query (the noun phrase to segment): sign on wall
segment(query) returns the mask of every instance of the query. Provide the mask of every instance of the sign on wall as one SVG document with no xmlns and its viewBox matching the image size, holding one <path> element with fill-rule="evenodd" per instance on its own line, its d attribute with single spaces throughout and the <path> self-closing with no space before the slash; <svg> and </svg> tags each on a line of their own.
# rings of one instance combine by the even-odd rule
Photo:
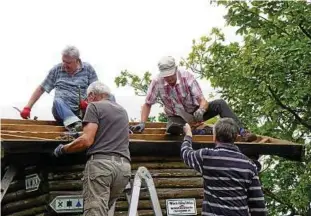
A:
<svg viewBox="0 0 311 216">
<path fill-rule="evenodd" d="M 54 198 L 50 204 L 50 207 L 57 213 L 72 213 L 83 212 L 83 197 L 80 195 L 66 195 L 62 196 L 58 196 Z"/>
<path fill-rule="evenodd" d="M 38 190 L 38 189 L 40 185 L 41 180 L 38 175 L 39 174 L 30 174 L 32 175 L 27 175 L 25 178 L 25 184 L 26 192 L 30 192 Z"/>
<path fill-rule="evenodd" d="M 167 215 L 170 216 L 176 215 L 174 216 L 181 215 L 197 215 L 196 202 L 197 201 L 193 198 L 188 198 L 190 199 L 167 199 L 166 202 Z"/>
</svg>

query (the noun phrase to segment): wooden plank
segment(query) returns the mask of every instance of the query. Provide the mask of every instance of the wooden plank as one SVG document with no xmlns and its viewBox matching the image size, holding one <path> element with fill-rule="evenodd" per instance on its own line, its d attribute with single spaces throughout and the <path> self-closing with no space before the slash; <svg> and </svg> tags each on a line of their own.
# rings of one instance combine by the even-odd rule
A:
<svg viewBox="0 0 311 216">
<path fill-rule="evenodd" d="M 40 125 L 22 124 L 1 124 L 1 130 L 4 131 L 21 131 L 40 132 L 63 132 L 68 131 L 63 126 L 45 125 Z"/>
<path fill-rule="evenodd" d="M 47 120 L 37 120 L 13 119 L 2 118 L 1 120 L 1 124 L 12 124 L 35 125 L 53 125 L 57 126 L 59 124 L 55 121 Z M 166 127 L 166 123 L 160 122 L 146 122 L 145 128 L 164 128 Z M 139 123 L 140 122 L 129 122 L 129 125 L 135 125 Z"/>
<path fill-rule="evenodd" d="M 28 120 L 22 119 L 8 119 L 4 118 L 2 119 L 1 120 L 1 124 L 23 124 L 40 125 L 56 125 L 54 126 L 58 125 L 56 121 L 44 120 L 30 120 L 26 119 Z"/>
</svg>

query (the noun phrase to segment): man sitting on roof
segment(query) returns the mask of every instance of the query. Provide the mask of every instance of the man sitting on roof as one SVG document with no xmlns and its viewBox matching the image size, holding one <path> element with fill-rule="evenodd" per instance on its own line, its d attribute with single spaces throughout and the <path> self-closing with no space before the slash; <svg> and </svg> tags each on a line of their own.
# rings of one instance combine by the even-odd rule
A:
<svg viewBox="0 0 311 216">
<path fill-rule="evenodd" d="M 156 103 L 156 99 L 159 97 L 164 105 L 164 110 L 168 118 L 167 128 L 167 132 L 171 134 L 178 135 L 182 134 L 182 127 L 186 122 L 190 124 L 197 122 L 205 121 L 218 115 L 221 117 L 228 117 L 234 119 L 239 126 L 242 139 L 242 141 L 248 141 L 250 142 L 256 140 L 256 136 L 245 129 L 241 122 L 224 100 L 215 100 L 208 103 L 206 100 L 197 81 L 191 73 L 186 70 L 177 67 L 174 58 L 170 56 L 165 56 L 159 61 L 158 66 L 160 72 L 157 78 L 152 81 L 149 87 L 145 102 L 142 108 L 141 117 L 141 122 L 137 125 L 129 127 L 134 132 L 142 132 L 145 127 L 145 122 L 147 121 L 152 105 Z"/>
<path fill-rule="evenodd" d="M 82 128 L 81 118 L 82 118 L 81 114 L 84 113 L 87 106 L 86 97 L 86 91 L 88 86 L 94 81 L 98 80 L 97 75 L 93 67 L 89 64 L 80 60 L 80 54 L 78 49 L 73 46 L 67 46 L 62 53 L 62 62 L 52 68 L 43 82 L 36 88 L 28 102 L 21 113 L 21 117 L 25 119 L 29 118 L 30 116 L 31 109 L 36 102 L 41 96 L 45 92 L 49 93 L 51 90 L 55 89 L 55 93 L 52 110 L 52 113 L 56 121 L 62 123 L 69 131 L 80 131 Z"/>
</svg>

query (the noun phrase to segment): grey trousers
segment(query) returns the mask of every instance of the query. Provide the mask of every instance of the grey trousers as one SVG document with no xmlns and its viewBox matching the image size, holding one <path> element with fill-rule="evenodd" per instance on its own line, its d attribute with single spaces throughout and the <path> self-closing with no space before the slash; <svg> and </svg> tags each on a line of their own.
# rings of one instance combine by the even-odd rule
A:
<svg viewBox="0 0 311 216">
<path fill-rule="evenodd" d="M 110 208 L 114 203 L 120 196 L 124 190 L 129 181 L 131 174 L 131 166 L 129 162 L 125 160 L 120 161 L 104 159 L 99 159 L 93 160 L 88 160 L 84 171 L 83 184 L 84 216 L 107 216 Z"/>
<path fill-rule="evenodd" d="M 240 128 L 243 128 L 243 126 L 240 120 L 239 119 L 231 109 L 224 99 L 218 99 L 210 102 L 208 108 L 203 117 L 204 121 L 205 121 L 214 117 L 218 115 L 222 118 L 226 117 L 234 119 Z M 178 116 L 169 116 L 168 118 L 167 129 L 173 125 L 175 124 L 184 125 L 186 122 L 182 117 Z"/>
</svg>

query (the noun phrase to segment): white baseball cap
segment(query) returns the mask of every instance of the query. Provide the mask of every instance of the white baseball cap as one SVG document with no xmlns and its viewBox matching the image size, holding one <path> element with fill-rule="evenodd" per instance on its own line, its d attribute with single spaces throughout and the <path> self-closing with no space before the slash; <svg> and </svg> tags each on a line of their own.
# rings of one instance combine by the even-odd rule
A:
<svg viewBox="0 0 311 216">
<path fill-rule="evenodd" d="M 162 77 L 166 77 L 174 75 L 176 73 L 177 67 L 175 61 L 175 59 L 171 56 L 165 56 L 161 58 L 158 63 L 158 67 L 160 72 L 159 76 Z"/>
</svg>

